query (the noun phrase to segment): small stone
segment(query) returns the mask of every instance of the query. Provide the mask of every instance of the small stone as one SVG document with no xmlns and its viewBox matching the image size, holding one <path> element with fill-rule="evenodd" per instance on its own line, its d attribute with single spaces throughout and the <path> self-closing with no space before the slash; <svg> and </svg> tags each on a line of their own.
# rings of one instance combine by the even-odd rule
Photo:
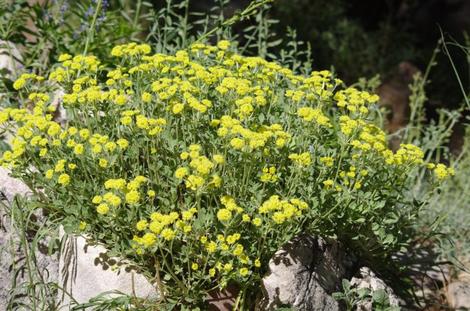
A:
<svg viewBox="0 0 470 311">
<path fill-rule="evenodd" d="M 399 300 L 391 288 L 384 281 L 377 277 L 375 273 L 371 269 L 367 267 L 362 267 L 359 272 L 357 276 L 351 279 L 351 286 L 354 286 L 359 289 L 363 288 L 368 289 L 372 292 L 379 290 L 384 290 L 388 297 L 390 306 L 399 306 Z M 358 303 L 358 310 L 368 311 L 372 311 L 372 305 L 371 301 L 366 301 Z"/>
</svg>

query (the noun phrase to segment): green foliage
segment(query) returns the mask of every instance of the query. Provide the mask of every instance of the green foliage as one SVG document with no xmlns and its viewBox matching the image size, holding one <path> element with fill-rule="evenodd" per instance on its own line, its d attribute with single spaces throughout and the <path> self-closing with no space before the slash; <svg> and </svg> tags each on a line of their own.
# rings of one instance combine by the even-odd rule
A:
<svg viewBox="0 0 470 311">
<path fill-rule="evenodd" d="M 14 89 L 23 90 L 34 106 L 32 113 L 25 109 L 6 109 L 0 115 L 4 123 L 11 119 L 17 129 L 11 150 L 3 154 L 2 163 L 33 187 L 45 189 L 39 199 L 66 229 L 76 233 L 86 233 L 110 249 L 110 255 L 122 255 L 137 263 L 147 277 L 155 277 L 164 299 L 173 299 L 180 305 L 201 306 L 210 288 L 222 289 L 233 282 L 241 287 L 240 305 L 249 305 L 253 300 L 252 289 L 256 287 L 272 254 L 296 234 L 306 232 L 335 237 L 349 245 L 363 258 L 387 258 L 394 252 L 407 245 L 422 201 L 406 196 L 414 181 L 414 174 L 436 166 L 430 190 L 452 173 L 445 166 L 424 162 L 422 149 L 410 144 L 403 144 L 395 154 L 386 148 L 386 134 L 375 125 L 370 110 L 379 97 L 354 88 L 342 88 L 342 82 L 327 71 L 313 72 L 308 76 L 297 75 L 291 70 L 258 57 L 245 57 L 237 54 L 228 41 L 219 41 L 216 47 L 197 43 L 172 55 L 157 54 L 150 56 L 150 45 L 133 43 L 114 47 L 110 54 L 116 57 L 115 68 L 103 68 L 96 56 L 62 55 L 47 81 L 33 74 L 24 74 L 14 82 Z M 64 89 L 63 103 L 70 117 L 65 128 L 52 120 L 49 89 L 57 83 Z"/>
<path fill-rule="evenodd" d="M 398 311 L 402 309 L 394 306 L 390 306 L 390 303 L 388 295 L 384 289 L 380 289 L 373 291 L 367 288 L 359 288 L 352 286 L 348 280 L 343 279 L 342 284 L 342 292 L 336 292 L 332 294 L 333 298 L 344 303 L 347 311 L 351 311 L 357 309 L 359 305 L 366 304 L 372 304 L 372 310 L 383 311 Z"/>
<path fill-rule="evenodd" d="M 64 13 L 59 6 L 66 1 L 54 1 L 43 7 L 19 2 L 0 11 L 0 30 L 3 39 L 24 44 L 24 67 L 33 71 L 2 89 L 8 92 L 2 103 L 9 101 L 31 109 L 5 109 L 0 116 L 4 129 L 17 135 L 11 150 L 2 150 L 3 162 L 32 187 L 45 189 L 28 208 L 45 207 L 54 223 L 62 222 L 68 232 L 86 233 L 110 249 L 110 255 L 121 255 L 138 264 L 148 278 L 156 281 L 163 295 L 162 302 L 142 302 L 126 296 L 108 299 L 101 295 L 79 308 L 92 307 L 98 310 L 125 308 L 131 305 L 150 309 L 157 303 L 159 308 L 202 306 L 207 291 L 235 283 L 242 288 L 236 303 L 243 307 L 253 301 L 255 289 L 273 252 L 294 235 L 304 231 L 335 237 L 349 245 L 365 259 L 387 259 L 415 237 L 414 225 L 438 182 L 452 174 L 452 170 L 442 165 L 429 171 L 425 165 L 447 153 L 443 146 L 458 115 L 443 111 L 439 120 L 428 127 L 422 127 L 427 76 L 416 76 L 411 88 L 412 117 L 410 126 L 404 130 L 403 142 L 418 144 L 421 149 L 407 143 L 395 154 L 386 149 L 386 136 L 376 125 L 381 123 L 375 97 L 367 93 L 378 85 L 378 78 L 360 81 L 349 89 L 331 71 L 312 72 L 312 48 L 298 38 L 297 30 L 288 28 L 285 40 L 273 32 L 278 22 L 269 15 L 270 1 L 254 1 L 247 7 L 227 17 L 224 11 L 230 1 L 220 0 L 209 15 L 191 11 L 190 1 L 167 0 L 164 7 L 156 10 L 145 0 L 130 4 L 115 2 L 105 10 L 104 1 L 76 2 Z M 366 45 L 372 40 L 354 23 L 340 21 L 333 30 L 322 30 L 317 34 L 329 48 L 338 50 L 336 62 L 343 68 L 374 74 L 382 64 L 364 61 L 377 55 L 380 47 Z M 377 310 L 392 310 L 383 293 L 358 290 L 343 282 L 344 292 L 335 296 L 352 308 L 360 299 L 370 299 Z M 66 93 L 64 101 L 69 117 L 68 123 L 63 130 L 52 120 L 50 100 L 59 83 Z M 149 57 L 150 45 L 122 45 L 109 54 L 109 48 L 127 37 L 139 42 L 144 36 L 158 56 Z M 233 31 L 234 24 L 252 18 L 253 24 L 238 32 Z M 106 186 L 107 181 L 123 177 L 124 186 Z M 36 28 L 25 30 L 22 25 L 32 15 Z M 270 63 L 256 57 L 243 57 L 237 54 L 261 56 L 281 63 Z M 37 42 L 26 41 L 25 31 L 31 32 Z M 208 252 L 210 242 L 216 243 L 216 251 Z M 53 308 L 50 301 L 37 309 Z M 19 132 L 14 132 L 10 122 L 16 123 Z M 163 222 L 169 231 L 158 230 Z M 41 75 L 48 76 L 49 81 L 41 82 Z M 99 57 L 79 57 L 84 54 L 92 54 Z M 37 282 L 31 277 L 29 288 Z M 333 10 L 330 17 L 342 14 Z M 180 168 L 185 173 L 175 177 Z M 204 45 L 216 41 L 217 46 Z"/>
</svg>

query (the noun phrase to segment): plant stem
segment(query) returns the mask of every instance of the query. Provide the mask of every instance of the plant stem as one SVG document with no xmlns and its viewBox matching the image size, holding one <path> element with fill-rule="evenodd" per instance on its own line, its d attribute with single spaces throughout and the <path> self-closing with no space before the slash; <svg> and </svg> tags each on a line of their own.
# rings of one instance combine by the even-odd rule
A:
<svg viewBox="0 0 470 311">
<path fill-rule="evenodd" d="M 95 26 L 99 11 L 100 11 L 102 3 L 102 0 L 98 0 L 92 22 L 88 30 L 83 55 L 87 55 L 86 54 L 88 51 L 90 41 L 94 36 L 94 34 Z"/>
</svg>

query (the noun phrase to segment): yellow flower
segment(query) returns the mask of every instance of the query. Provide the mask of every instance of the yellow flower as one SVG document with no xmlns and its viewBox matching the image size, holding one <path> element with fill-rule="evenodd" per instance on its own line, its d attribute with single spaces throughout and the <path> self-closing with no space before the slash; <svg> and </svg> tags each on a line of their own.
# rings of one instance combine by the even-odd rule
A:
<svg viewBox="0 0 470 311">
<path fill-rule="evenodd" d="M 126 149 L 128 147 L 129 143 L 126 139 L 121 139 L 123 138 L 119 139 L 116 142 L 118 146 L 122 149 Z"/>
<path fill-rule="evenodd" d="M 63 62 L 72 58 L 73 57 L 69 54 L 61 54 L 58 59 L 59 62 Z"/>
<path fill-rule="evenodd" d="M 47 170 L 45 174 L 45 178 L 50 179 L 52 179 L 54 172 L 52 169 L 48 169 L 50 170 Z"/>
<path fill-rule="evenodd" d="M 434 169 L 434 173 L 437 179 L 439 180 L 443 180 L 455 174 L 455 172 L 453 168 L 448 168 L 443 164 L 440 163 L 436 165 Z"/>
<path fill-rule="evenodd" d="M 150 93 L 146 92 L 144 92 L 141 97 L 143 102 L 145 103 L 149 103 L 152 99 L 152 95 Z"/>
<path fill-rule="evenodd" d="M 245 144 L 243 139 L 237 138 L 233 138 L 230 142 L 230 144 L 234 149 L 239 150 L 243 148 Z"/>
<path fill-rule="evenodd" d="M 172 110 L 173 114 L 179 114 L 183 111 L 184 107 L 184 104 L 180 103 L 176 103 L 178 104 L 173 105 Z"/>
<path fill-rule="evenodd" d="M 214 154 L 213 156 L 213 160 L 218 164 L 224 164 L 225 162 L 224 156 L 220 154 Z"/>
<path fill-rule="evenodd" d="M 126 203 L 130 204 L 134 204 L 138 203 L 140 199 L 140 196 L 139 192 L 135 190 L 132 190 L 128 192 L 125 197 L 126 201 Z"/>
<path fill-rule="evenodd" d="M 260 266 L 261 268 L 261 261 L 258 259 L 257 258 L 254 262 L 254 266 L 259 268 Z"/>
<path fill-rule="evenodd" d="M 108 161 L 105 159 L 101 158 L 100 160 L 99 158 L 99 166 L 103 168 L 106 168 L 108 165 Z"/>
<path fill-rule="evenodd" d="M 150 247 L 155 244 L 156 240 L 156 238 L 155 234 L 151 233 L 145 233 L 141 240 L 142 243 L 144 247 Z"/>
<path fill-rule="evenodd" d="M 206 249 L 208 252 L 209 253 L 214 253 L 217 249 L 217 244 L 213 241 L 212 241 L 208 243 L 207 242 Z"/>
<path fill-rule="evenodd" d="M 130 116 L 122 116 L 120 120 L 121 124 L 126 125 L 130 125 L 132 122 L 132 117 Z"/>
<path fill-rule="evenodd" d="M 92 199 L 92 203 L 95 204 L 100 204 L 102 201 L 102 197 L 100 196 L 94 196 Z"/>
<path fill-rule="evenodd" d="M 192 270 L 197 271 L 199 269 L 199 265 L 196 263 L 192 263 L 191 268 Z"/>
<path fill-rule="evenodd" d="M 65 186 L 69 184 L 70 182 L 70 176 L 67 174 L 64 173 L 60 175 L 58 179 L 58 183 Z"/>
<path fill-rule="evenodd" d="M 261 226 L 262 222 L 263 221 L 259 218 L 254 218 L 252 222 L 254 225 L 258 227 Z"/>
<path fill-rule="evenodd" d="M 97 144 L 96 145 L 92 147 L 92 153 L 97 154 L 101 153 L 102 152 L 102 148 L 101 145 Z"/>
<path fill-rule="evenodd" d="M 154 190 L 149 190 L 148 189 L 147 194 L 149 198 L 153 198 L 157 195 L 156 194 Z"/>
<path fill-rule="evenodd" d="M 26 80 L 22 78 L 17 79 L 14 83 L 13 86 L 13 87 L 15 90 L 19 90 L 19 89 L 23 88 L 26 83 Z"/>
<path fill-rule="evenodd" d="M 249 274 L 249 270 L 245 267 L 244 267 L 240 269 L 239 272 L 242 277 L 244 277 L 248 275 Z"/>
<path fill-rule="evenodd" d="M 104 194 L 103 199 L 107 202 L 111 204 L 112 206 L 116 207 L 120 205 L 122 201 L 120 197 L 110 192 L 106 192 L 108 193 Z"/>
<path fill-rule="evenodd" d="M 175 172 L 175 177 L 178 179 L 183 179 L 189 172 L 188 168 L 185 167 L 182 167 L 178 168 Z"/>
<path fill-rule="evenodd" d="M 328 189 L 332 187 L 334 183 L 334 181 L 330 179 L 323 181 L 323 184 L 326 189 Z"/>
<path fill-rule="evenodd" d="M 83 231 L 84 230 L 86 229 L 87 223 L 83 221 L 81 221 L 79 225 L 79 230 Z"/>
<path fill-rule="evenodd" d="M 202 176 L 193 175 L 189 175 L 186 182 L 186 186 L 190 189 L 195 191 L 196 190 L 200 188 L 204 183 L 204 178 L 200 177 Z"/>
<path fill-rule="evenodd" d="M 109 189 L 124 190 L 126 187 L 126 181 L 123 179 L 109 179 L 104 183 L 105 189 Z"/>
<path fill-rule="evenodd" d="M 136 228 L 138 231 L 142 231 L 145 230 L 148 226 L 148 222 L 145 220 L 141 220 L 136 224 Z"/>
<path fill-rule="evenodd" d="M 222 50 L 227 50 L 230 46 L 231 45 L 229 41 L 227 40 L 222 40 L 217 43 L 217 47 Z"/>
<path fill-rule="evenodd" d="M 165 240 L 169 241 L 175 238 L 175 233 L 172 229 L 166 228 L 161 231 L 161 235 Z"/>
<path fill-rule="evenodd" d="M 216 273 L 216 269 L 212 268 L 211 269 L 210 267 L 209 272 L 210 277 L 214 277 Z"/>
<path fill-rule="evenodd" d="M 102 203 L 97 206 L 97 212 L 102 215 L 104 215 L 108 213 L 109 211 L 109 207 L 106 203 Z"/>
<path fill-rule="evenodd" d="M 330 167 L 332 167 L 334 163 L 334 159 L 331 157 L 320 157 L 320 162 L 322 162 L 325 166 Z"/>
<path fill-rule="evenodd" d="M 294 153 L 289 155 L 289 159 L 290 159 L 295 163 L 301 166 L 302 166 L 306 167 L 311 165 L 312 161 L 310 154 L 311 153 L 305 152 L 300 154 Z"/>
<path fill-rule="evenodd" d="M 230 210 L 226 208 L 222 208 L 217 212 L 217 216 L 218 220 L 224 222 L 230 220 L 232 218 L 232 214 Z"/>
<path fill-rule="evenodd" d="M 87 129 L 83 129 L 79 131 L 79 136 L 83 139 L 85 140 L 88 139 L 89 135 L 90 135 L 90 131 Z"/>
<path fill-rule="evenodd" d="M 121 94 L 115 97 L 114 102 L 118 105 L 124 105 L 127 101 L 127 99 L 125 95 Z"/>
</svg>

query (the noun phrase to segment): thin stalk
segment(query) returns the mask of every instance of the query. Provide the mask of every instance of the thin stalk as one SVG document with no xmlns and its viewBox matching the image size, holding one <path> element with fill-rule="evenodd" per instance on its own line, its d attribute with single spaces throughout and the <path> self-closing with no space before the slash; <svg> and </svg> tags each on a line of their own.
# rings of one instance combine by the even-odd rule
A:
<svg viewBox="0 0 470 311">
<path fill-rule="evenodd" d="M 231 26 L 239 21 L 246 19 L 250 17 L 256 13 L 258 9 L 266 4 L 275 1 L 273 0 L 261 0 L 259 1 L 254 1 L 246 8 L 241 12 L 236 13 L 235 15 L 221 23 L 221 24 L 213 28 L 209 31 L 201 35 L 195 42 L 199 42 L 203 41 L 218 31 L 219 29 Z"/>
<path fill-rule="evenodd" d="M 88 51 L 90 41 L 94 36 L 94 34 L 95 26 L 99 11 L 100 11 L 102 3 L 102 0 L 98 0 L 92 22 L 88 30 L 83 55 L 87 55 L 86 54 Z"/>
</svg>

